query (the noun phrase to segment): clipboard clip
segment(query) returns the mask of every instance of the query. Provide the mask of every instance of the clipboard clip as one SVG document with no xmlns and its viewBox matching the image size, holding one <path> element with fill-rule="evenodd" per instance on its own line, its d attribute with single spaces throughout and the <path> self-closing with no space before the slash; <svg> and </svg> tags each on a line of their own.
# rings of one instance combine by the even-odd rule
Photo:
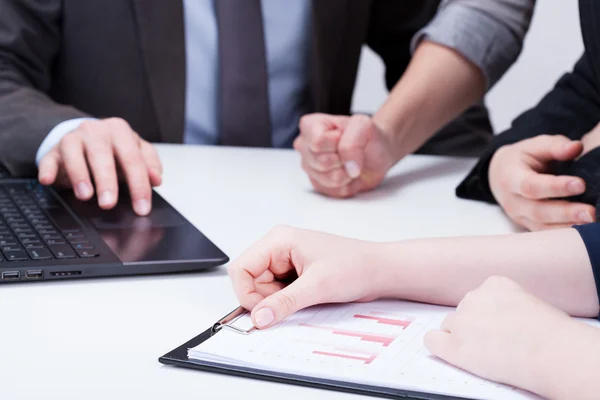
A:
<svg viewBox="0 0 600 400">
<path fill-rule="evenodd" d="M 239 307 L 233 311 L 213 325 L 212 330 L 213 333 L 216 333 L 223 329 L 229 330 L 242 335 L 248 335 L 257 329 L 255 327 L 245 330 L 237 327 L 233 325 L 237 319 L 246 314 L 248 311 L 242 307 Z"/>
</svg>

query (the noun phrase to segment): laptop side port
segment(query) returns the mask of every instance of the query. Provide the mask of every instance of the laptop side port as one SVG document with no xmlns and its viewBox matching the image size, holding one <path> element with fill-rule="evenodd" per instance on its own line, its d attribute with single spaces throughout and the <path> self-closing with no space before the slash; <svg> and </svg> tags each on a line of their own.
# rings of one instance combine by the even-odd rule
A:
<svg viewBox="0 0 600 400">
<path fill-rule="evenodd" d="M 78 276 L 82 275 L 82 271 L 53 271 L 55 272 L 50 272 L 50 276 L 57 277 L 63 277 Z"/>
<path fill-rule="evenodd" d="M 2 280 L 19 280 L 20 278 L 20 272 L 18 271 L 4 271 L 6 272 L 2 272 Z"/>
<path fill-rule="evenodd" d="M 26 273 L 26 279 L 32 280 L 43 279 L 43 271 L 41 270 L 27 270 Z"/>
</svg>

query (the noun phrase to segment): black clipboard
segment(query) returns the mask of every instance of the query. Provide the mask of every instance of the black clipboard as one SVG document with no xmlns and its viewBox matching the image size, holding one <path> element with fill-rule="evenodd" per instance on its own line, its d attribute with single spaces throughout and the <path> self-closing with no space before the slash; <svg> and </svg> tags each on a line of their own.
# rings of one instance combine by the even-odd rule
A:
<svg viewBox="0 0 600 400">
<path fill-rule="evenodd" d="M 402 390 L 384 387 L 370 386 L 348 382 L 317 378 L 313 377 L 283 373 L 256 368 L 252 368 L 193 359 L 188 359 L 188 350 L 199 345 L 218 333 L 221 329 L 226 328 L 235 330 L 242 334 L 249 334 L 252 329 L 248 331 L 242 331 L 228 325 L 228 323 L 247 311 L 239 307 L 217 322 L 211 327 L 199 335 L 159 358 L 160 363 L 167 365 L 248 378 L 315 388 L 392 399 L 437 400 L 467 400 L 467 399 L 443 395 L 432 394 Z"/>
</svg>

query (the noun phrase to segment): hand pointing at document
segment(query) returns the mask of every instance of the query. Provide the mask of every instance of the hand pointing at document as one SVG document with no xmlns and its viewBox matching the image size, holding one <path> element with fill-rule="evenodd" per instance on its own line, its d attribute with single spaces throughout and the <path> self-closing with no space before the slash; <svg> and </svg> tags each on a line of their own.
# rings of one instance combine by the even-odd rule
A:
<svg viewBox="0 0 600 400">
<path fill-rule="evenodd" d="M 274 229 L 232 263 L 228 269 L 237 297 L 242 307 L 252 311 L 253 323 L 259 328 L 267 328 L 283 320 L 298 310 L 317 304 L 373 300 L 381 294 L 384 286 L 383 271 L 377 271 L 367 267 L 369 262 L 376 262 L 376 247 L 369 243 L 318 232 L 296 229 L 283 226 Z"/>
</svg>

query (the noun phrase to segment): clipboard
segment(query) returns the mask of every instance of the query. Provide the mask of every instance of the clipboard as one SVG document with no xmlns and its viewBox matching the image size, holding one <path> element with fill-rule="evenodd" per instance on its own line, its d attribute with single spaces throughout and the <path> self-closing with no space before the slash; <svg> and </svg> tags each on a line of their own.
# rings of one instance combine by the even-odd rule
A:
<svg viewBox="0 0 600 400">
<path fill-rule="evenodd" d="M 222 363 L 192 359 L 188 359 L 188 350 L 197 346 L 218 334 L 223 329 L 231 330 L 242 335 L 250 335 L 255 328 L 242 330 L 230 324 L 246 312 L 244 308 L 239 307 L 218 321 L 205 331 L 199 335 L 159 358 L 159 362 L 166 365 L 247 378 L 314 388 L 391 399 L 438 400 L 468 400 L 464 398 L 420 392 L 416 392 L 385 387 L 371 386 L 335 380 L 323 379 L 300 375 L 296 375 L 267 370 L 239 366 Z"/>
</svg>

